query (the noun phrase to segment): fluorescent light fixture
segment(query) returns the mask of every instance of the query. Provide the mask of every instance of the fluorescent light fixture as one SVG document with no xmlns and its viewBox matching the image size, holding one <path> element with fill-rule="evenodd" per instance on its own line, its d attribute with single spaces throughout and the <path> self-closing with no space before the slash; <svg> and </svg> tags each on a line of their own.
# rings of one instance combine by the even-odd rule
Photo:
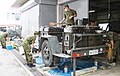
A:
<svg viewBox="0 0 120 76">
<path fill-rule="evenodd" d="M 91 13 L 95 12 L 95 10 L 90 10 L 89 13 Z"/>
</svg>

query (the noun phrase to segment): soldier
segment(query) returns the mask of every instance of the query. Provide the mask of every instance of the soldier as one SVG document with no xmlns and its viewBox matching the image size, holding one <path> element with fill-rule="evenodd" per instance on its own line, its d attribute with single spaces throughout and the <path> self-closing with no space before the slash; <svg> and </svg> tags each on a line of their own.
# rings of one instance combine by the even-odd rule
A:
<svg viewBox="0 0 120 76">
<path fill-rule="evenodd" d="M 36 36 L 37 35 L 39 34 L 36 32 L 35 32 L 33 36 L 30 36 L 25 39 L 22 43 L 22 45 L 24 49 L 25 57 L 26 57 L 27 65 L 30 67 L 34 67 L 36 65 L 33 65 L 33 59 L 32 55 L 31 50 L 34 46 L 33 46 L 35 42 Z"/>
<path fill-rule="evenodd" d="M 88 25 L 95 27 L 93 26 L 97 26 L 97 21 L 95 20 L 90 20 L 90 24 Z"/>
<path fill-rule="evenodd" d="M 113 53 L 113 61 L 116 62 L 117 56 L 117 52 L 120 51 L 120 38 L 119 34 L 115 33 L 116 32 L 109 31 L 108 33 L 108 37 L 110 41 Z"/>
<path fill-rule="evenodd" d="M 0 43 L 1 41 L 2 48 L 6 48 L 6 39 L 9 35 L 6 31 L 6 30 L 2 32 L 4 33 L 0 35 Z"/>
<path fill-rule="evenodd" d="M 64 5 L 64 17 L 60 23 L 64 23 L 68 25 L 74 25 L 74 17 L 78 16 L 77 15 L 76 11 L 72 9 L 70 9 L 68 5 Z"/>
</svg>

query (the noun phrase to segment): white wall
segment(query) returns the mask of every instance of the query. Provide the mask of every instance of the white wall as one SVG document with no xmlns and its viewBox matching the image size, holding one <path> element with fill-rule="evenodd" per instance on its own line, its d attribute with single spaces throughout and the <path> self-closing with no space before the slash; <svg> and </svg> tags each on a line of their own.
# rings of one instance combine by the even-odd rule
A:
<svg viewBox="0 0 120 76">
<path fill-rule="evenodd" d="M 38 5 L 29 10 L 30 12 L 30 25 L 31 29 L 30 27 L 31 32 L 29 33 L 34 33 L 34 31 L 39 30 L 39 21 L 38 23 L 39 19 L 39 6 Z"/>
<path fill-rule="evenodd" d="M 57 7 L 56 9 L 57 1 L 58 0 L 38 0 L 40 4 L 39 7 L 39 22 L 40 20 L 39 25 L 42 26 L 48 26 L 48 23 L 51 22 L 56 22 L 57 15 L 56 11 Z"/>
<path fill-rule="evenodd" d="M 22 32 L 21 36 L 24 38 L 29 34 L 29 25 L 28 27 L 29 23 L 29 19 L 28 21 L 29 17 L 29 13 L 27 12 L 25 12 L 21 14 L 21 20 Z M 27 27 L 27 31 L 26 29 Z"/>
<path fill-rule="evenodd" d="M 77 0 L 79 1 L 72 2 L 67 5 L 71 6 L 69 7 L 77 11 L 77 15 L 76 19 L 88 18 L 88 0 Z"/>
<path fill-rule="evenodd" d="M 39 17 L 39 6 L 38 5 L 26 11 L 21 14 L 22 17 L 21 18 L 22 32 L 22 37 L 24 37 L 24 38 L 28 35 L 30 35 L 34 33 L 34 31 L 39 30 L 39 21 L 38 23 Z"/>
<path fill-rule="evenodd" d="M 40 5 L 40 26 L 47 26 L 49 22 L 56 22 L 56 6 L 54 5 Z"/>
<path fill-rule="evenodd" d="M 26 7 L 25 5 L 22 9 L 21 7 L 22 17 L 21 23 L 22 21 L 21 25 L 23 26 L 22 33 L 22 37 L 24 37 L 25 39 L 26 36 L 34 33 L 34 31 L 39 30 L 39 27 L 42 26 L 48 25 L 49 22 L 56 22 L 56 7 L 57 1 L 55 0 L 35 0 L 40 3 L 39 4 L 38 6 L 37 3 L 33 1 L 34 2 L 30 2 L 28 5 L 26 2 Z"/>
<path fill-rule="evenodd" d="M 55 0 L 39 0 L 39 3 L 45 4 L 56 5 L 57 3 L 57 1 Z"/>
</svg>

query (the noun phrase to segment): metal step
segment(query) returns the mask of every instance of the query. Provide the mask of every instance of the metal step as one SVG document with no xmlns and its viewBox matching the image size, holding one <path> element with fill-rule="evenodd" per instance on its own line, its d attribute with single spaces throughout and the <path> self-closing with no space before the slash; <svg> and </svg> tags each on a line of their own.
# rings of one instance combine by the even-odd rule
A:
<svg viewBox="0 0 120 76">
<path fill-rule="evenodd" d="M 55 56 L 65 58 L 71 58 L 71 56 L 66 54 L 61 53 L 59 54 L 52 54 Z"/>
</svg>

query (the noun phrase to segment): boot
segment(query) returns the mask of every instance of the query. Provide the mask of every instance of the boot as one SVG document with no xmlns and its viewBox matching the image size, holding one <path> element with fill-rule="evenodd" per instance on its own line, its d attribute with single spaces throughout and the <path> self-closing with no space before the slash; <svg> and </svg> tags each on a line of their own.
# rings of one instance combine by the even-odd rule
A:
<svg viewBox="0 0 120 76">
<path fill-rule="evenodd" d="M 27 66 L 30 67 L 34 67 L 36 66 L 32 64 L 34 63 L 27 63 Z"/>
<path fill-rule="evenodd" d="M 6 49 L 6 47 L 4 46 L 1 47 L 4 49 Z"/>
</svg>

